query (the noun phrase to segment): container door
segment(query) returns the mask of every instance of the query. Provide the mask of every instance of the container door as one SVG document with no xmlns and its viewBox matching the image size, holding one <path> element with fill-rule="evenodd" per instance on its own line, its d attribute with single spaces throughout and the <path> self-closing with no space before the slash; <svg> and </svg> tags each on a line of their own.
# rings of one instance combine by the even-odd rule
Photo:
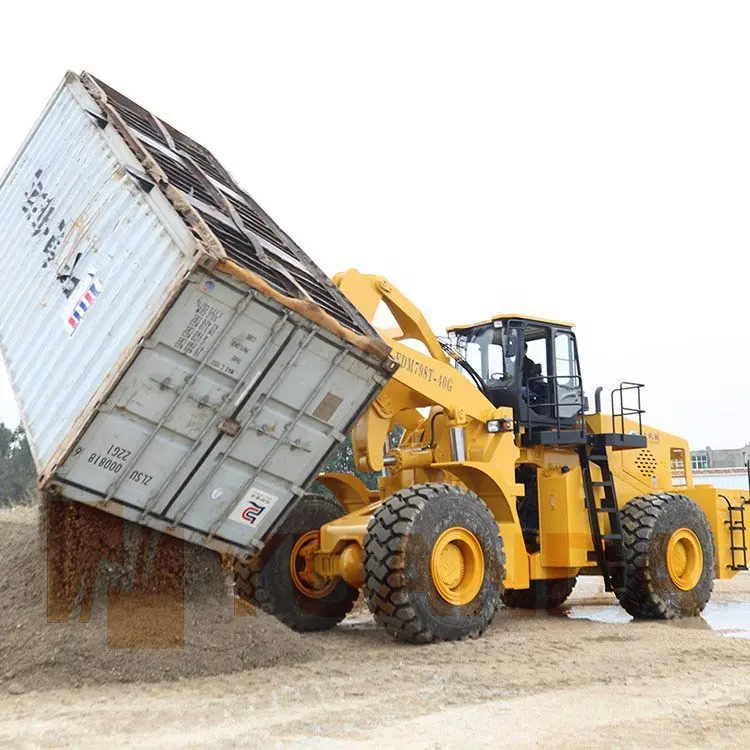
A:
<svg viewBox="0 0 750 750">
<path fill-rule="evenodd" d="M 195 542 L 251 551 L 308 484 L 385 382 L 380 364 L 332 334 L 259 293 L 239 288 L 228 278 L 199 273 L 192 278 L 104 406 L 57 477 L 68 485 L 66 495 L 78 488 L 81 500 L 91 495 L 118 504 L 125 516 L 160 529 L 176 531 Z"/>
</svg>

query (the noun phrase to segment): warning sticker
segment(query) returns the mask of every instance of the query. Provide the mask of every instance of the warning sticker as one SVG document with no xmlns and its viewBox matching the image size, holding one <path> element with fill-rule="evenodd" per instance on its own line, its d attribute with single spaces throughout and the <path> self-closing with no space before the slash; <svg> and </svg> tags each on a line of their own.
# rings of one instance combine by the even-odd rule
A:
<svg viewBox="0 0 750 750">
<path fill-rule="evenodd" d="M 275 495 L 256 488 L 251 488 L 237 505 L 229 517 L 229 520 L 251 525 L 258 525 L 263 516 L 276 502 L 279 498 Z"/>
</svg>

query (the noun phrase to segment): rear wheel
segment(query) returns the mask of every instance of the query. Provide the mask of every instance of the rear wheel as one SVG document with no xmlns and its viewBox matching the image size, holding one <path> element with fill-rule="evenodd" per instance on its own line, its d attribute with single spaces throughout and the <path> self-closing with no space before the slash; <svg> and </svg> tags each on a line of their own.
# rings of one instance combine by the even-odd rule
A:
<svg viewBox="0 0 750 750">
<path fill-rule="evenodd" d="M 473 493 L 448 484 L 421 484 L 395 493 L 375 512 L 368 526 L 364 556 L 366 601 L 376 620 L 398 639 L 418 643 L 455 640 L 480 635 L 490 623 L 497 609 L 502 588 L 504 555 L 496 521 L 482 500 Z"/>
<path fill-rule="evenodd" d="M 358 595 L 358 590 L 348 585 L 339 577 L 329 579 L 318 576 L 313 567 L 314 552 L 318 549 L 320 527 L 342 516 L 344 511 L 335 499 L 319 495 L 304 495 L 258 557 L 246 562 L 235 562 L 235 591 L 239 597 L 259 607 L 265 612 L 272 615 L 294 630 L 305 631 L 325 630 L 334 627 L 350 612 Z"/>
<path fill-rule="evenodd" d="M 502 597 L 503 604 L 507 607 L 529 609 L 557 609 L 565 602 L 572 592 L 576 584 L 577 578 L 565 578 L 561 579 L 539 580 L 531 581 L 529 589 L 506 589 Z"/>
<path fill-rule="evenodd" d="M 664 619 L 699 615 L 709 600 L 713 586 L 714 572 L 714 547 L 710 526 L 703 511 L 690 499 L 678 494 L 665 493 L 638 497 L 628 502 L 621 510 L 626 563 L 626 588 L 618 597 L 622 606 L 634 617 Z"/>
</svg>

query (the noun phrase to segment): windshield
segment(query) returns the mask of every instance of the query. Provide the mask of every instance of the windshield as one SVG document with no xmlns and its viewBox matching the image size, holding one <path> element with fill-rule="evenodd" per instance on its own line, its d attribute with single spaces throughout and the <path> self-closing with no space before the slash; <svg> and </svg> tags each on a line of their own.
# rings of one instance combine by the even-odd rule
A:
<svg viewBox="0 0 750 750">
<path fill-rule="evenodd" d="M 468 364 L 488 387 L 508 386 L 512 383 L 517 353 L 517 328 L 504 328 L 500 325 L 487 324 L 458 334 L 456 341 L 457 348 Z"/>
</svg>

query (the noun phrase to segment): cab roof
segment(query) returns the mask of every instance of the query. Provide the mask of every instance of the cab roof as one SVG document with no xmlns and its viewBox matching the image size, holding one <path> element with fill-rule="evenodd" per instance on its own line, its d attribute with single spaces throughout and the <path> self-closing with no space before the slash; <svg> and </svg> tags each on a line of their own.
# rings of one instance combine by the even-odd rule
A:
<svg viewBox="0 0 750 750">
<path fill-rule="evenodd" d="M 570 322 L 560 321 L 520 314 L 510 313 L 505 313 L 494 316 L 490 319 L 468 324 L 449 326 L 446 330 L 451 332 L 469 329 L 493 323 L 497 321 L 516 320 L 526 321 L 532 323 L 538 323 L 566 328 L 574 328 L 574 323 Z"/>
</svg>

